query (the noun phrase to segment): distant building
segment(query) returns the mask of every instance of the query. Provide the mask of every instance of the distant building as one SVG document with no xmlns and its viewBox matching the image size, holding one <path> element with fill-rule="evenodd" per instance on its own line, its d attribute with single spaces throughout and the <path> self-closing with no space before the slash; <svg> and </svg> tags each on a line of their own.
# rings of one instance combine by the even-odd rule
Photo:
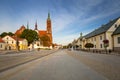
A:
<svg viewBox="0 0 120 80">
<path fill-rule="evenodd" d="M 84 38 L 83 39 L 82 33 L 80 33 L 80 37 L 76 40 L 76 45 L 77 49 L 82 49 L 83 48 L 82 44 L 83 46 L 83 42 L 82 42 Z M 78 47 L 77 48 L 77 46 L 78 46 Z"/>
<path fill-rule="evenodd" d="M 60 44 L 52 44 L 54 45 L 54 49 L 62 49 L 62 45 Z"/>
<path fill-rule="evenodd" d="M 28 50 L 36 49 L 34 50 L 39 50 L 40 48 L 44 48 L 43 47 L 40 42 L 39 40 L 37 41 L 35 41 L 31 44 L 30 44 L 28 48 L 30 49 Z"/>
<path fill-rule="evenodd" d="M 19 44 L 18 43 L 19 50 L 24 50 L 28 49 L 28 43 L 26 39 L 18 38 L 14 36 L 13 37 L 6 35 L 8 36 L 3 37 L 2 39 L 6 44 L 5 49 L 8 50 L 16 50 L 17 48 L 17 44 L 16 46 L 18 40 Z"/>
<path fill-rule="evenodd" d="M 47 35 L 49 37 L 50 41 L 48 42 L 50 46 L 46 46 L 48 47 L 52 47 L 53 42 L 52 33 L 52 25 L 50 17 L 50 13 L 48 13 L 48 17 L 46 23 L 46 30 L 38 30 L 38 28 L 37 21 L 36 21 L 34 30 L 38 33 L 39 37 L 41 37 L 45 35 Z M 22 34 L 22 32 L 26 29 L 24 25 L 22 26 L 20 26 L 22 27 L 15 32 L 15 35 L 20 36 L 18 35 Z M 40 41 L 40 45 L 43 45 L 41 43 Z M 45 47 L 45 48 L 47 47 L 43 46 L 41 47 Z M 38 41 L 37 40 L 37 42 L 38 42 Z M 35 42 L 34 41 L 34 43 L 35 43 Z M 38 45 L 38 47 L 39 47 L 39 46 Z"/>
</svg>

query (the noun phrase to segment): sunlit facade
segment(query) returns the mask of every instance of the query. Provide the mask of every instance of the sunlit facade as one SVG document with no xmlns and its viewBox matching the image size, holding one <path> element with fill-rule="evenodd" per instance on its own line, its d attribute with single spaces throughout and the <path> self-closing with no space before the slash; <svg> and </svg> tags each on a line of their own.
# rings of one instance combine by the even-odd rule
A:
<svg viewBox="0 0 120 80">
<path fill-rule="evenodd" d="M 116 50 L 120 49 L 120 28 L 119 30 L 120 26 L 120 18 L 116 18 L 118 19 L 115 19 L 104 25 L 103 25 L 97 29 L 93 31 L 90 33 L 89 33 L 81 38 L 78 38 L 77 46 L 78 45 L 79 45 L 81 49 L 86 49 L 85 46 L 86 43 L 91 43 L 95 46 L 94 47 L 90 49 L 95 50 L 104 50 L 104 47 L 103 40 L 109 40 L 109 44 L 107 48 L 107 49 L 112 50 Z M 115 34 L 115 33 L 117 29 L 117 34 Z"/>
</svg>

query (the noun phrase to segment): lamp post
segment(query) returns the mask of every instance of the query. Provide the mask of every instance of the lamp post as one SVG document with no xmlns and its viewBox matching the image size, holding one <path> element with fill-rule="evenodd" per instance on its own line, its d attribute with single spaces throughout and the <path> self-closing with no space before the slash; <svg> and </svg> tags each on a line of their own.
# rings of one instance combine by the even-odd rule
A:
<svg viewBox="0 0 120 80">
<path fill-rule="evenodd" d="M 32 50 L 34 50 L 34 40 L 32 43 Z"/>
<path fill-rule="evenodd" d="M 16 35 L 16 48 L 18 52 L 19 50 L 19 41 Z"/>
</svg>

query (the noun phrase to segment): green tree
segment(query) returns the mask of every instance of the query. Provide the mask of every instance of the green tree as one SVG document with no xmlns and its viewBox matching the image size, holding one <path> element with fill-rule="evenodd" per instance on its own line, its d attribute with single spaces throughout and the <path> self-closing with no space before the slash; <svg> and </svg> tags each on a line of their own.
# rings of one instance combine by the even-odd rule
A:
<svg viewBox="0 0 120 80">
<path fill-rule="evenodd" d="M 6 36 L 7 35 L 11 36 L 15 35 L 11 32 L 6 33 L 8 32 L 2 32 L 4 33 L 0 33 L 2 34 L 0 35 L 2 38 Z"/>
<path fill-rule="evenodd" d="M 85 48 L 89 48 L 89 51 L 91 47 L 92 48 L 95 46 L 91 43 L 86 43 L 85 46 Z"/>
<path fill-rule="evenodd" d="M 63 45 L 63 49 L 67 49 L 67 48 L 66 44 L 64 47 Z"/>
<path fill-rule="evenodd" d="M 45 46 L 49 47 L 50 45 L 50 38 L 46 35 L 44 35 L 40 37 L 41 43 L 42 41 L 43 46 Z"/>
<path fill-rule="evenodd" d="M 28 43 L 29 46 L 32 42 L 33 42 L 39 39 L 37 32 L 33 30 L 29 29 L 25 29 L 20 36 L 20 38 L 24 38 L 27 39 Z"/>
<path fill-rule="evenodd" d="M 14 36 L 14 35 L 12 32 L 8 32 L 9 37 L 10 36 Z"/>
<path fill-rule="evenodd" d="M 0 36 L 2 37 L 2 38 L 6 36 L 7 34 L 8 36 L 7 32 L 3 32 L 3 34 L 2 32 Z"/>
</svg>

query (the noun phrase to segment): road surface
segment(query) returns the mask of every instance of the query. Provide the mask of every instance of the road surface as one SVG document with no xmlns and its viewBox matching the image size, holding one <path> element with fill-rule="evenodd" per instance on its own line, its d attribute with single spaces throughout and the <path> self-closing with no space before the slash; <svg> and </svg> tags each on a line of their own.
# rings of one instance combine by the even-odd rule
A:
<svg viewBox="0 0 120 80">
<path fill-rule="evenodd" d="M 104 62 L 104 58 L 105 58 L 109 57 L 105 55 L 97 55 L 99 54 L 92 55 L 94 54 L 90 55 L 89 53 L 79 52 L 61 50 L 52 54 L 38 59 L 33 61 L 19 66 L 8 70 L 0 73 L 0 80 L 118 80 L 120 79 L 119 76 L 115 77 L 112 77 L 112 78 L 107 75 L 110 75 L 106 73 L 106 74 L 99 72 L 102 71 L 101 65 L 102 66 L 104 65 L 100 62 Z M 115 57 L 116 59 L 112 62 L 116 62 L 117 63 L 112 63 L 119 69 L 119 64 L 117 64 L 118 61 L 115 61 L 119 59 L 119 56 L 114 56 L 111 58 Z M 99 65 L 100 66 L 96 69 L 93 69 L 96 67 L 92 66 L 91 65 L 92 63 Z M 108 64 L 106 60 L 104 64 L 105 65 L 106 62 L 107 64 L 108 66 L 105 67 L 109 67 L 109 62 Z M 105 59 L 107 60 L 111 60 L 110 57 L 109 59 Z M 100 58 L 94 58 L 97 57 L 100 56 Z M 85 60 L 89 60 L 90 61 L 85 61 Z M 111 66 L 113 64 L 110 64 Z"/>
<path fill-rule="evenodd" d="M 37 59 L 48 55 L 57 51 L 58 50 L 42 50 L 38 51 L 30 51 L 22 52 L 20 51 L 19 53 L 17 52 L 18 53 L 12 52 L 8 54 L 0 54 L 0 72 L 2 72 L 11 68 L 21 65 L 26 63 Z"/>
</svg>

